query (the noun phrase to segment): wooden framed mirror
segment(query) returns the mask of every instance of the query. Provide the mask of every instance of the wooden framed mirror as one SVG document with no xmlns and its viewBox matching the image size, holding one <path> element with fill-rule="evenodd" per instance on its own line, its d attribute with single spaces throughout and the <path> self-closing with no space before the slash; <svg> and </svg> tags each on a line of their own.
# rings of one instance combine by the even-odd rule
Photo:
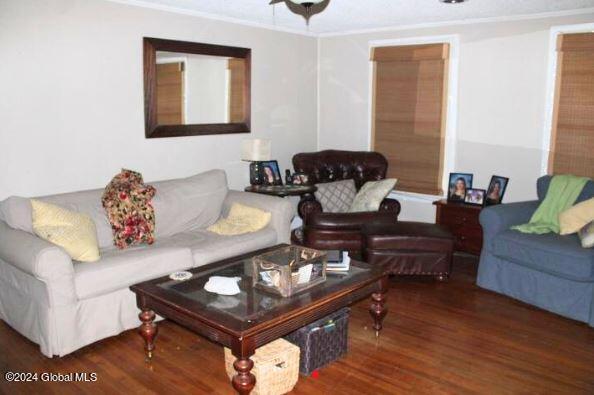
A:
<svg viewBox="0 0 594 395">
<path fill-rule="evenodd" d="M 251 49 L 218 45 L 152 38 L 145 37 L 143 41 L 144 51 L 145 134 L 146 138 L 155 138 L 240 133 L 250 133 L 251 93 Z"/>
</svg>

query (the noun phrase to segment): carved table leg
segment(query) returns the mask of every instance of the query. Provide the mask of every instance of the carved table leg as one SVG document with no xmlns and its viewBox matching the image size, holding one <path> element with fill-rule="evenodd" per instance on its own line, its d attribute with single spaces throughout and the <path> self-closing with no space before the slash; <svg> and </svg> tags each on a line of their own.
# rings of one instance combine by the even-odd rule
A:
<svg viewBox="0 0 594 395">
<path fill-rule="evenodd" d="M 139 333 L 145 342 L 145 349 L 147 361 L 151 360 L 155 346 L 154 345 L 154 341 L 158 333 L 158 328 L 154 321 L 156 315 L 152 310 L 148 309 L 143 309 L 139 315 L 139 319 L 143 322 L 138 329 Z"/>
<path fill-rule="evenodd" d="M 248 357 L 249 358 L 239 358 L 235 361 L 233 366 L 237 373 L 232 380 L 232 384 L 234 388 L 238 393 L 242 395 L 246 395 L 250 393 L 255 386 L 256 382 L 256 377 L 250 372 L 254 364 L 252 360 Z"/>
<path fill-rule="evenodd" d="M 373 328 L 375 329 L 376 337 L 378 337 L 379 333 L 382 328 L 382 323 L 388 311 L 386 307 L 385 308 L 386 295 L 388 287 L 388 277 L 386 274 L 378 283 L 378 292 L 373 293 L 371 297 L 372 301 L 369 311 L 371 315 L 374 320 Z"/>
</svg>

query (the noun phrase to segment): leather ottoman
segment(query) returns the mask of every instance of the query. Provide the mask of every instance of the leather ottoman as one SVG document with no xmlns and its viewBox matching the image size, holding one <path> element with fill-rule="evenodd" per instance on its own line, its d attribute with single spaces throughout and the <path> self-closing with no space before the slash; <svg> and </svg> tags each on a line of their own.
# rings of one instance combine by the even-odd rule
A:
<svg viewBox="0 0 594 395">
<path fill-rule="evenodd" d="M 363 226 L 362 231 L 365 245 L 363 251 L 363 259 L 370 264 L 384 264 L 391 274 L 404 275 L 430 275 L 441 281 L 447 280 L 451 271 L 452 260 L 454 245 L 454 237 L 445 227 L 435 224 L 412 222 L 400 222 L 390 225 L 379 225 L 367 224 Z"/>
</svg>

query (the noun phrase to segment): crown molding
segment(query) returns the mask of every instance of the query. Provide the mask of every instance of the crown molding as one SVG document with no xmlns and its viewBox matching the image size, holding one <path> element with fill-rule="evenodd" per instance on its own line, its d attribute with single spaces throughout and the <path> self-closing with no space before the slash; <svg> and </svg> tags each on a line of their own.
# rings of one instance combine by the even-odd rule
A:
<svg viewBox="0 0 594 395">
<path fill-rule="evenodd" d="M 594 7 L 579 9 L 532 14 L 479 18 L 414 24 L 390 26 L 375 28 L 359 29 L 317 33 L 299 30 L 261 22 L 254 22 L 232 17 L 223 16 L 215 14 L 159 4 L 152 3 L 144 0 L 104 0 L 110 2 L 132 6 L 197 17 L 225 22 L 252 27 L 316 38 L 326 38 L 351 35 L 397 31 L 463 25 L 491 23 L 541 19 L 587 14 L 594 13 Z"/>
<path fill-rule="evenodd" d="M 218 15 L 210 13 L 159 4 L 155 4 L 144 0 L 105 0 L 111 2 L 126 5 L 146 8 L 161 11 L 179 14 L 230 23 L 275 31 L 300 35 L 314 38 L 319 36 L 315 33 L 265 23 L 249 21 L 237 18 Z"/>
<path fill-rule="evenodd" d="M 586 8 L 570 10 L 530 14 L 480 18 L 471 18 L 467 19 L 425 23 L 382 27 L 378 28 L 360 29 L 336 32 L 318 33 L 317 38 L 324 38 L 351 35 L 364 34 L 383 32 L 408 30 L 428 28 L 453 26 L 458 25 L 463 25 L 518 21 L 570 16 L 594 13 L 594 7 Z"/>
</svg>

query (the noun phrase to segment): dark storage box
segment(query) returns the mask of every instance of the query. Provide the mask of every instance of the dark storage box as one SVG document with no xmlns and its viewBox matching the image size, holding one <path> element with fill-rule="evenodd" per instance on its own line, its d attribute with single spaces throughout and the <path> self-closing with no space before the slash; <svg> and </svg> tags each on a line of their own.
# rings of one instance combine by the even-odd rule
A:
<svg viewBox="0 0 594 395">
<path fill-rule="evenodd" d="M 295 331 L 285 336 L 285 339 L 300 347 L 301 352 L 300 361 L 300 374 L 309 375 L 314 371 L 336 360 L 347 353 L 348 339 L 348 332 L 349 308 L 343 308 L 325 317 Z"/>
</svg>

